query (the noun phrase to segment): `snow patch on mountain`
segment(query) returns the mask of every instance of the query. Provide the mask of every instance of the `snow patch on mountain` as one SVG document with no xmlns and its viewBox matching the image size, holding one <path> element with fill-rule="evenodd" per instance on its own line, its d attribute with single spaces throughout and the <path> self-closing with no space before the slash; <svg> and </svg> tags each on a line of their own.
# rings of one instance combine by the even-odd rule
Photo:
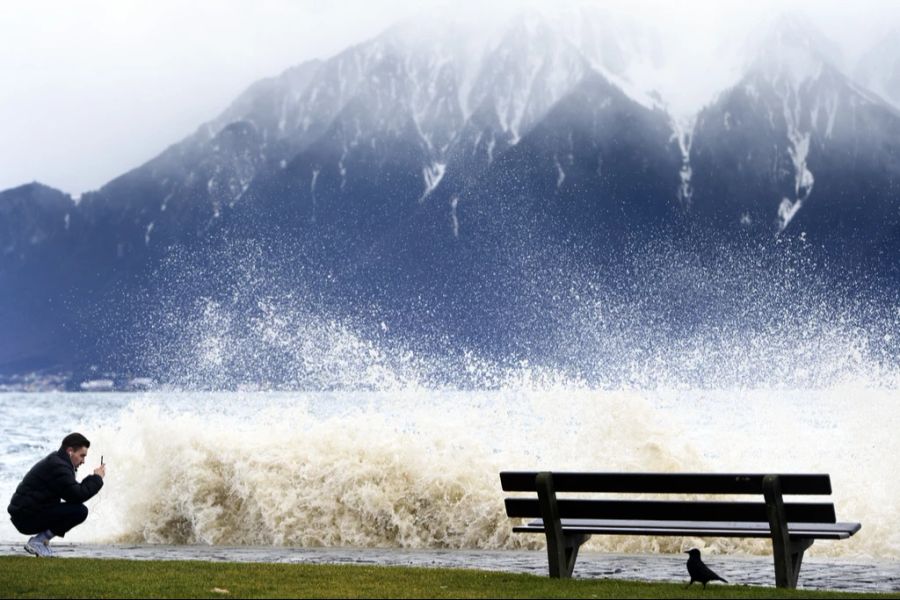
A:
<svg viewBox="0 0 900 600">
<path fill-rule="evenodd" d="M 459 199 L 457 196 L 453 196 L 450 201 L 451 213 L 451 226 L 454 237 L 457 238 L 459 237 L 459 218 L 458 220 L 457 210 Z"/>
<path fill-rule="evenodd" d="M 440 183 L 446 171 L 447 164 L 435 162 L 429 165 L 428 165 L 423 168 L 423 176 L 425 183 L 425 189 L 422 195 L 419 199 L 420 203 L 425 201 L 430 194 L 434 191 Z"/>
<path fill-rule="evenodd" d="M 557 156 L 554 154 L 554 163 L 557 170 L 557 175 L 556 188 L 559 189 L 562 185 L 564 181 L 566 176 Z"/>
<path fill-rule="evenodd" d="M 316 206 L 317 202 L 316 195 L 316 185 L 318 177 L 321 171 L 321 167 L 316 167 L 312 172 L 311 180 L 310 185 L 310 194 L 312 205 L 312 212 L 311 219 L 314 223 L 316 220 Z"/>
<path fill-rule="evenodd" d="M 784 230 L 802 206 L 803 202 L 802 200 L 791 201 L 789 198 L 783 198 L 778 208 L 779 229 L 779 233 L 783 232 Z"/>
<path fill-rule="evenodd" d="M 791 144 L 788 151 L 793 163 L 795 175 L 794 199 L 783 198 L 778 208 L 779 226 L 779 233 L 783 232 L 795 215 L 801 208 L 812 192 L 814 181 L 814 177 L 807 164 L 810 140 L 810 132 L 800 132 L 795 123 L 788 121 L 788 134 Z"/>
<path fill-rule="evenodd" d="M 815 179 L 808 163 L 812 134 L 816 132 L 826 139 L 832 136 L 840 100 L 838 88 L 828 85 L 825 76 L 836 77 L 837 73 L 832 64 L 834 53 L 826 39 L 809 24 L 795 15 L 788 15 L 778 19 L 760 39 L 757 56 L 752 64 L 751 72 L 775 94 L 775 106 L 769 105 L 769 123 L 775 128 L 778 116 L 783 119 L 788 145 L 787 149 L 794 171 L 793 197 L 782 197 L 777 210 L 778 233 L 783 232 L 808 200 L 813 190 Z M 781 114 L 777 116 L 772 110 L 776 110 L 779 103 Z M 756 84 L 751 84 L 757 96 Z"/>
<path fill-rule="evenodd" d="M 680 181 L 677 196 L 682 205 L 686 209 L 690 209 L 692 203 L 693 191 L 691 182 L 693 171 L 690 160 L 691 145 L 693 140 L 693 133 L 697 120 L 696 115 L 689 118 L 672 118 L 670 122 L 673 130 L 672 140 L 677 141 L 682 161 L 679 173 Z"/>
<path fill-rule="evenodd" d="M 341 179 L 340 188 L 341 190 L 345 190 L 347 171 L 344 161 L 347 157 L 348 153 L 348 149 L 345 143 L 343 147 L 342 153 L 338 163 L 338 167 Z"/>
<path fill-rule="evenodd" d="M 840 103 L 840 99 L 837 93 L 829 93 L 826 97 L 817 96 L 812 111 L 812 123 L 814 128 L 820 131 L 824 128 L 824 138 L 831 138 L 833 134 L 834 126 L 838 110 Z"/>
</svg>

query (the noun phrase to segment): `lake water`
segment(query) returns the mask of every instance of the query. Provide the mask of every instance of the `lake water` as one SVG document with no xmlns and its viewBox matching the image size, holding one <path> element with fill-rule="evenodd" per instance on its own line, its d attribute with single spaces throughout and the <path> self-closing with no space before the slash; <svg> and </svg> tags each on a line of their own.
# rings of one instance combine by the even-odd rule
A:
<svg viewBox="0 0 900 600">
<path fill-rule="evenodd" d="M 414 388 L 380 392 L 76 393 L 0 393 L 0 496 L 6 502 L 29 466 L 55 448 L 66 433 L 81 430 L 93 443 L 79 478 L 95 468 L 103 454 L 109 473 L 102 492 L 89 502 L 90 518 L 66 538 L 66 542 L 480 550 L 539 549 L 540 537 L 512 533 L 503 505 L 497 472 L 504 469 L 760 472 L 830 472 L 839 520 L 862 522 L 862 530 L 848 541 L 815 543 L 808 556 L 900 562 L 900 445 L 897 390 L 849 386 L 823 390 L 595 390 L 568 385 L 541 389 L 524 387 L 490 391 L 444 391 Z M 623 537 L 594 537 L 585 550 L 622 553 L 677 553 L 695 545 L 713 554 L 769 555 L 769 543 L 760 540 Z M 13 543 L 21 537 L 6 519 L 1 519 L 0 541 Z"/>
</svg>

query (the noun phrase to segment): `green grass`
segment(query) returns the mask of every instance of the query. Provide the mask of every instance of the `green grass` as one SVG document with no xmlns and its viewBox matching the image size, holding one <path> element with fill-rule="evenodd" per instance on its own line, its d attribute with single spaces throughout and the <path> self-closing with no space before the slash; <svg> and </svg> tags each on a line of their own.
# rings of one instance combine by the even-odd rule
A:
<svg viewBox="0 0 900 600">
<path fill-rule="evenodd" d="M 859 597 L 863 594 L 780 590 L 774 588 L 710 584 L 706 591 L 696 584 L 686 590 L 682 584 L 663 584 L 614 580 L 553 580 L 546 577 L 472 570 L 367 566 L 200 562 L 196 561 L 140 561 L 97 559 L 38 559 L 30 557 L 0 557 L 0 598 L 111 597 L 173 597 L 196 598 L 251 597 L 324 597 L 347 598 L 372 597 L 405 598 L 409 597 L 462 598 L 500 597 L 517 598 L 558 597 L 603 598 L 827 598 Z M 870 597 L 900 598 L 900 594 L 874 594 Z"/>
</svg>

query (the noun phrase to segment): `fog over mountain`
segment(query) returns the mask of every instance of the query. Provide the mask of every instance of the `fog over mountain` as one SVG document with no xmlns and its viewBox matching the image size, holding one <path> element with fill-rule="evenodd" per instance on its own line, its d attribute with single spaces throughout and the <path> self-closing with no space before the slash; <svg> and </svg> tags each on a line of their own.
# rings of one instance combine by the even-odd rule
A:
<svg viewBox="0 0 900 600">
<path fill-rule="evenodd" d="M 847 293 L 889 315 L 896 302 L 900 243 L 900 112 L 887 98 L 846 75 L 834 45 L 807 20 L 796 16 L 775 19 L 751 41 L 730 46 L 700 94 L 663 77 L 678 54 L 667 53 L 663 35 L 640 20 L 584 4 L 560 11 L 533 9 L 494 14 L 473 32 L 470 22 L 435 16 L 404 21 L 327 59 L 307 61 L 254 84 L 196 132 L 79 200 L 37 183 L 0 191 L 0 328 L 10 333 L 0 341 L 0 371 L 8 375 L 61 374 L 72 386 L 89 377 L 150 377 L 183 385 L 238 385 L 247 381 L 301 388 L 322 370 L 297 350 L 336 333 L 328 323 L 359 340 L 358 350 L 380 339 L 415 353 L 474 353 L 497 361 L 526 360 L 586 372 L 615 370 L 613 355 L 636 360 L 648 344 L 727 337 L 831 306 L 841 310 Z M 620 316 L 613 327 L 589 316 L 599 306 Z M 893 357 L 897 338 L 878 334 L 879 351 Z M 865 310 L 849 311 L 861 319 L 877 318 Z M 793 330 L 783 330 L 781 342 L 789 345 Z"/>
<path fill-rule="evenodd" d="M 630 60 L 629 76 L 649 83 L 638 88 L 661 90 L 669 106 L 678 114 L 696 113 L 717 92 L 736 80 L 745 51 L 744 40 L 787 9 L 797 12 L 835 41 L 841 52 L 841 70 L 852 73 L 860 56 L 900 25 L 900 7 L 891 0 L 861 0 L 855 3 L 790 0 L 731 1 L 691 0 L 676 6 L 659 0 L 604 1 L 494 0 L 488 3 L 467 0 L 416 2 L 405 0 L 346 0 L 338 5 L 277 0 L 251 4 L 229 0 L 197 0 L 191 3 L 140 0 L 112 5 L 101 0 L 87 0 L 76 7 L 59 0 L 37 0 L 24 6 L 0 7 L 0 71 L 11 81 L 0 98 L 0 118 L 7 143 L 0 151 L 0 190 L 36 180 L 76 196 L 97 188 L 137 164 L 142 164 L 219 112 L 251 82 L 310 59 L 328 59 L 350 45 L 375 37 L 393 22 L 418 16 L 433 17 L 436 22 L 464 21 L 468 28 L 490 26 L 526 5 L 576 29 L 578 11 L 600 7 L 616 22 L 638 22 L 631 30 L 652 30 L 660 46 L 647 61 Z"/>
<path fill-rule="evenodd" d="M 892 104 L 895 108 L 900 108 L 900 29 L 894 29 L 886 35 L 863 56 L 859 60 L 854 73 L 856 79 L 862 86 L 873 91 Z"/>
</svg>

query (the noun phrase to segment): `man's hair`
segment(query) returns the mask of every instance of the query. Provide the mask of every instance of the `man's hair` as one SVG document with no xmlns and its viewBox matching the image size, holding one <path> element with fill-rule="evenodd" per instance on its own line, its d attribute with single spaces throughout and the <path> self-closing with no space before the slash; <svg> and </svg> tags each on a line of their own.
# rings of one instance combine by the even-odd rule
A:
<svg viewBox="0 0 900 600">
<path fill-rule="evenodd" d="M 90 447 L 90 442 L 83 434 L 75 432 L 68 435 L 62 440 L 61 449 L 71 448 L 76 449 L 83 447 Z"/>
</svg>

